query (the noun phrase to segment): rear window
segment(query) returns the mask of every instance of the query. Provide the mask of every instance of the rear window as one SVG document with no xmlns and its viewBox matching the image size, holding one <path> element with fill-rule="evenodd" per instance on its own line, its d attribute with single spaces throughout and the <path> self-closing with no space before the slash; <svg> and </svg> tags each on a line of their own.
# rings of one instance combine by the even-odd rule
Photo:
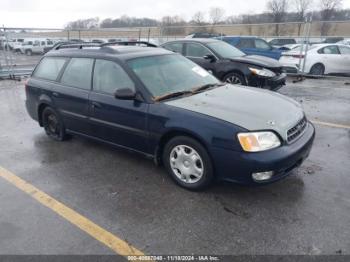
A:
<svg viewBox="0 0 350 262">
<path fill-rule="evenodd" d="M 65 63 L 67 60 L 66 58 L 56 57 L 58 58 L 50 57 L 44 57 L 46 58 L 42 59 L 40 63 L 35 70 L 34 74 L 33 72 L 33 77 L 35 77 L 53 81 L 56 80 Z"/>
</svg>

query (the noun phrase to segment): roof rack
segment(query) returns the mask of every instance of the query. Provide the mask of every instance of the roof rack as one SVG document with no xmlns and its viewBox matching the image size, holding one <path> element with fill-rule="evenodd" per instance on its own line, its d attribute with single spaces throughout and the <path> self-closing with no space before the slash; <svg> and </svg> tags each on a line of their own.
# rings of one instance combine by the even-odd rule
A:
<svg viewBox="0 0 350 262">
<path fill-rule="evenodd" d="M 101 45 L 100 43 L 92 42 L 75 42 L 71 41 L 73 42 L 67 42 L 59 44 L 54 48 L 54 50 L 58 50 L 64 48 L 73 48 L 82 49 L 84 47 L 100 47 Z"/>
<path fill-rule="evenodd" d="M 147 47 L 159 47 L 155 44 L 153 44 L 149 42 L 145 41 L 118 41 L 114 42 L 104 43 L 100 45 L 101 47 L 115 45 L 132 46 L 141 46 L 143 45 Z"/>
</svg>

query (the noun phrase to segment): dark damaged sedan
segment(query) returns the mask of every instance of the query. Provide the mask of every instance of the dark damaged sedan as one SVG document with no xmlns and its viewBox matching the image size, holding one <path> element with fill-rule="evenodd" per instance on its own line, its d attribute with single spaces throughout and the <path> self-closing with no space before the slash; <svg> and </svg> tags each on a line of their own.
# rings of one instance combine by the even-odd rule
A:
<svg viewBox="0 0 350 262">
<path fill-rule="evenodd" d="M 62 141 L 69 135 L 78 135 L 93 139 L 120 148 L 140 153 L 163 165 L 176 183 L 190 190 L 201 189 L 211 184 L 214 179 L 247 184 L 260 184 L 269 183 L 283 178 L 304 161 L 311 149 L 315 132 L 313 125 L 307 120 L 301 107 L 297 102 L 282 95 L 266 90 L 237 86 L 221 82 L 205 70 L 183 56 L 163 49 L 132 46 L 117 46 L 85 47 L 79 44 L 76 48 L 65 48 L 49 52 L 40 61 L 26 85 L 26 104 L 29 114 L 44 128 L 47 135 L 55 140 Z M 69 143 L 66 152 L 69 154 Z"/>
<path fill-rule="evenodd" d="M 278 61 L 274 59 L 256 55 L 247 55 L 235 47 L 219 40 L 213 39 L 185 39 L 168 42 L 162 45 L 162 47 L 174 52 L 179 53 L 196 63 L 210 72 L 219 79 L 224 82 L 235 84 L 245 85 L 273 90 L 277 90 L 286 84 L 286 75 L 283 71 L 282 65 Z"/>
</svg>

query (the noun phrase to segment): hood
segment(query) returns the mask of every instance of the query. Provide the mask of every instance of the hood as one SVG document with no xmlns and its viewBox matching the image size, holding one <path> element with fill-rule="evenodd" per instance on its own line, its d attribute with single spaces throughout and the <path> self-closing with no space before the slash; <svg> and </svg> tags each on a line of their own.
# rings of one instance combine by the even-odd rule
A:
<svg viewBox="0 0 350 262">
<path fill-rule="evenodd" d="M 253 88 L 237 86 L 230 84 L 194 95 L 166 102 L 165 104 L 199 113 L 220 119 L 242 127 L 250 131 L 265 130 L 273 130 L 279 134 L 285 141 L 287 137 L 287 131 L 294 126 L 297 122 L 303 118 L 304 113 L 299 103 L 287 97 L 271 91 Z"/>
<path fill-rule="evenodd" d="M 268 68 L 276 68 L 281 67 L 281 64 L 275 59 L 269 58 L 264 56 L 254 55 L 246 55 L 246 56 L 231 58 L 230 59 L 231 61 L 235 61 L 240 62 L 247 63 L 258 66 Z"/>
</svg>

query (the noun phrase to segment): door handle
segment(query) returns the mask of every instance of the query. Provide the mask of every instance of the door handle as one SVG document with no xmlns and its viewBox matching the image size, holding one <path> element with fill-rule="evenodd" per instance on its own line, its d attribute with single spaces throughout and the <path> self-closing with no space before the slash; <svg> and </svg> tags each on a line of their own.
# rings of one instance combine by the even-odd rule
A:
<svg viewBox="0 0 350 262">
<path fill-rule="evenodd" d="M 102 107 L 100 103 L 96 102 L 92 102 L 91 104 L 92 108 L 101 108 Z"/>
<path fill-rule="evenodd" d="M 57 92 L 53 92 L 52 95 L 55 97 L 59 97 L 59 94 Z"/>
</svg>

